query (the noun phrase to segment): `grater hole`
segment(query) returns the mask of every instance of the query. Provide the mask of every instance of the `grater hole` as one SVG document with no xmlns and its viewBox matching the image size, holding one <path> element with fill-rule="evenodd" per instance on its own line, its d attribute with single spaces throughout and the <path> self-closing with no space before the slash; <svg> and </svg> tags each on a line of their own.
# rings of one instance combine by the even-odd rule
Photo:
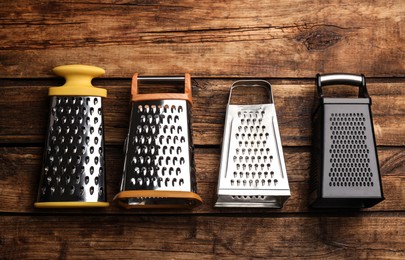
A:
<svg viewBox="0 0 405 260">
<path fill-rule="evenodd" d="M 330 180 L 329 184 L 330 186 L 343 187 L 349 186 L 356 187 L 369 187 L 373 185 L 372 179 L 363 178 L 366 176 L 368 177 L 372 170 L 369 168 L 370 158 L 368 158 L 369 150 L 365 143 L 366 137 L 365 132 L 366 128 L 364 125 L 365 118 L 363 113 L 331 113 L 330 120 L 332 127 L 331 136 L 332 143 L 329 151 L 331 154 L 331 167 L 329 173 Z M 348 176 L 349 168 L 351 173 L 350 177 L 346 177 L 346 172 Z M 342 178 L 342 173 L 344 177 Z"/>
</svg>

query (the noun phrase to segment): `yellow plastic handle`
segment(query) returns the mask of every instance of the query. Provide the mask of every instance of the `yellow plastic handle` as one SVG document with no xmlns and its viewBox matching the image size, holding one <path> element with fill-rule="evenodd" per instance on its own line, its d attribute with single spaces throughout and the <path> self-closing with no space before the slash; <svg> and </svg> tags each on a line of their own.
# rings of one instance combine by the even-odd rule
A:
<svg viewBox="0 0 405 260">
<path fill-rule="evenodd" d="M 98 88 L 94 87 L 91 82 L 93 78 L 98 77 L 104 74 L 105 70 L 101 68 L 93 66 L 83 65 L 63 65 L 63 66 L 54 67 L 53 71 L 56 75 L 64 77 L 66 81 L 64 85 L 59 87 L 51 87 L 49 90 L 49 96 L 92 96 L 107 97 L 107 89 Z"/>
</svg>

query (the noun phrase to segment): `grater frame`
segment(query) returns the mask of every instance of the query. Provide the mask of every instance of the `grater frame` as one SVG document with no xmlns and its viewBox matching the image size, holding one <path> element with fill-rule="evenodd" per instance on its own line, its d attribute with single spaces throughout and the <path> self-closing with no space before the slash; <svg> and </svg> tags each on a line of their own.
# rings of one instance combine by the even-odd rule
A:
<svg viewBox="0 0 405 260">
<path fill-rule="evenodd" d="M 197 192 L 194 156 L 194 148 L 192 140 L 191 110 L 192 100 L 191 79 L 189 73 L 182 77 L 139 77 L 135 74 L 132 81 L 131 100 L 132 105 L 130 125 L 124 147 L 125 158 L 120 191 L 114 199 L 120 205 L 126 208 L 191 208 L 199 205 L 203 202 Z M 177 83 L 184 81 L 184 93 L 167 93 L 139 94 L 138 82 L 153 85 L 164 83 Z"/>
<path fill-rule="evenodd" d="M 310 187 L 310 207 L 315 208 L 364 208 L 373 206 L 384 199 L 375 138 L 371 109 L 371 99 L 367 90 L 365 75 L 336 73 L 323 75 L 317 74 L 316 80 L 317 94 L 317 103 L 312 117 L 314 133 L 313 138 L 312 165 Z M 330 85 L 345 85 L 359 87 L 358 98 L 342 98 L 324 97 L 322 88 Z"/>
<path fill-rule="evenodd" d="M 224 131 L 222 145 L 221 157 L 218 181 L 216 207 L 246 207 L 269 208 L 281 208 L 285 202 L 291 196 L 290 192 L 287 174 L 284 159 L 271 85 L 269 82 L 262 80 L 241 80 L 236 82 L 231 86 L 227 105 Z M 231 105 L 232 90 L 239 87 L 263 87 L 268 91 L 269 101 L 267 104 L 250 105 Z"/>
<path fill-rule="evenodd" d="M 46 144 L 43 156 L 42 167 L 38 191 L 37 200 L 34 205 L 38 208 L 101 207 L 106 207 L 110 204 L 106 200 L 105 164 L 104 141 L 104 124 L 102 100 L 107 94 L 106 89 L 96 88 L 91 85 L 91 79 L 106 73 L 103 69 L 94 66 L 78 65 L 65 65 L 54 68 L 55 74 L 66 77 L 66 83 L 60 87 L 53 87 L 49 88 L 50 106 Z"/>
</svg>

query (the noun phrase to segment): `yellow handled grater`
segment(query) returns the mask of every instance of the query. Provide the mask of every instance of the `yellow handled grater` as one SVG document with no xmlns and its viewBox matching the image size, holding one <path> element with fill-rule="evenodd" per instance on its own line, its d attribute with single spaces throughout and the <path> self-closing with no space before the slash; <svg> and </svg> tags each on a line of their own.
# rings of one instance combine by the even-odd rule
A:
<svg viewBox="0 0 405 260">
<path fill-rule="evenodd" d="M 105 71 L 98 67 L 82 65 L 66 65 L 54 68 L 53 72 L 57 75 L 65 77 L 66 83 L 62 86 L 49 88 L 50 104 L 50 111 L 46 143 L 44 154 L 37 199 L 34 207 L 41 208 L 93 207 L 106 207 L 110 204 L 106 200 L 104 134 L 102 101 L 107 95 L 107 90 L 95 87 L 90 83 L 93 78 L 103 75 Z"/>
</svg>

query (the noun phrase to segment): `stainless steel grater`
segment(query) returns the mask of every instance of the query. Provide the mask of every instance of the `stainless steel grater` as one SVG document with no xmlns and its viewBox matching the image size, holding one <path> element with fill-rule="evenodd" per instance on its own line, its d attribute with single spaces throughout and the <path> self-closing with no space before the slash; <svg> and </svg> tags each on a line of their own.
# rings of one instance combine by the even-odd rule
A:
<svg viewBox="0 0 405 260">
<path fill-rule="evenodd" d="M 357 208 L 370 207 L 384 200 L 378 163 L 378 158 L 372 120 L 371 107 L 371 100 L 368 94 L 364 75 L 342 74 L 330 74 L 318 75 L 316 80 L 318 97 L 316 109 L 313 115 L 313 123 L 314 127 L 311 180 L 311 192 L 310 199 L 312 208 Z M 346 98 L 324 97 L 323 87 L 332 85 L 351 85 L 359 88 L 358 98 Z"/>
<path fill-rule="evenodd" d="M 125 157 L 121 187 L 121 191 L 114 199 L 122 206 L 126 208 L 190 208 L 201 204 L 202 200 L 197 193 L 193 145 L 191 127 L 191 105 L 192 99 L 190 75 L 186 73 L 185 77 L 139 77 L 135 74 L 132 81 L 132 109 L 129 130 L 124 149 Z M 184 81 L 184 93 L 138 94 L 138 82 L 146 84 L 177 83 Z"/>
<path fill-rule="evenodd" d="M 289 185 L 286 170 L 282 148 L 271 85 L 267 81 L 261 80 L 241 80 L 235 82 L 231 87 L 227 106 L 224 133 L 223 137 L 221 159 L 217 195 L 217 199 L 215 207 L 250 207 L 281 208 L 290 195 Z M 265 104 L 247 105 L 239 105 L 231 104 L 232 91 L 239 87 L 243 87 L 247 88 L 256 87 L 263 87 L 268 91 L 269 103 Z"/>
<path fill-rule="evenodd" d="M 35 206 L 39 208 L 90 207 L 105 207 L 110 204 L 106 201 L 104 145 L 104 134 L 102 104 L 102 97 L 106 97 L 107 93 L 106 89 L 95 88 L 91 83 L 92 78 L 103 75 L 106 71 L 97 67 L 81 65 L 67 65 L 53 68 L 54 73 L 67 79 L 63 86 L 50 88 L 48 93 L 51 97 L 49 122 L 41 176 L 37 200 Z"/>
</svg>

